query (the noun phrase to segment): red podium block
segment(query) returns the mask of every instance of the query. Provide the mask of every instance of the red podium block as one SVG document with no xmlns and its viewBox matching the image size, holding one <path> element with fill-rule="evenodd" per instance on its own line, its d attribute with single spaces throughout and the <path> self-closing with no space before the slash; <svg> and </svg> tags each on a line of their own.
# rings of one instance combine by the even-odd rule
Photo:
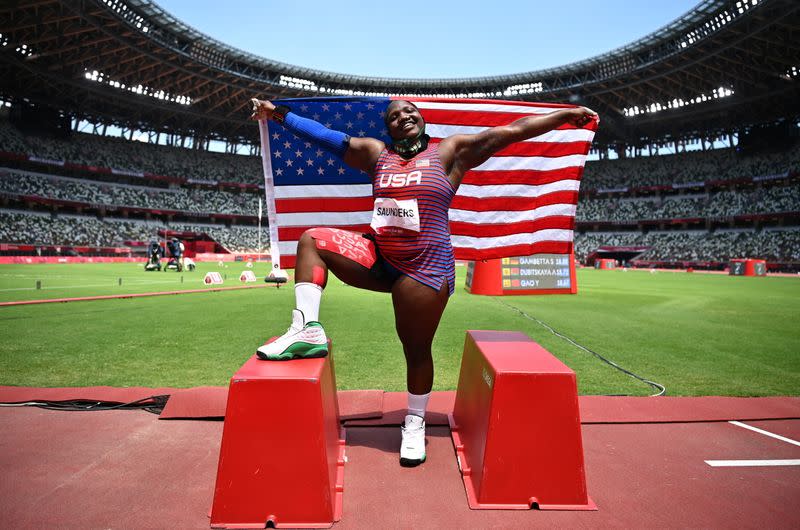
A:
<svg viewBox="0 0 800 530">
<path fill-rule="evenodd" d="M 470 509 L 528 509 L 535 507 L 544 510 L 597 510 L 596 505 L 587 495 L 575 372 L 522 333 L 498 331 L 467 331 L 459 381 L 453 412 L 449 417 L 452 436 L 464 482 Z"/>
<path fill-rule="evenodd" d="M 310 528 L 329 527 L 341 518 L 344 468 L 344 432 L 340 427 L 333 362 L 330 356 L 324 358 L 287 361 L 261 361 L 254 355 L 233 376 L 230 383 L 211 517 L 212 528 L 265 528 L 268 522 L 277 527 Z"/>
</svg>

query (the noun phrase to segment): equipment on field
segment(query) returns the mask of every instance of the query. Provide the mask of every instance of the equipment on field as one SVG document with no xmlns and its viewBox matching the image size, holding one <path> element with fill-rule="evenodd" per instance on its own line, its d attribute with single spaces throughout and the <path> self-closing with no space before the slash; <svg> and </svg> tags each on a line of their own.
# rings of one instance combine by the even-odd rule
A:
<svg viewBox="0 0 800 530">
<path fill-rule="evenodd" d="M 466 289 L 472 294 L 496 296 L 517 295 L 577 294 L 577 287 L 574 254 L 538 254 L 534 255 L 469 262 L 466 279 Z"/>
<path fill-rule="evenodd" d="M 503 331 L 467 331 L 453 413 L 449 417 L 451 432 L 470 507 L 474 509 L 528 509 L 536 507 L 542 510 L 597 510 L 596 506 L 587 493 L 575 372 L 521 332 Z"/>
<path fill-rule="evenodd" d="M 329 527 L 342 517 L 345 455 L 344 430 L 340 428 L 335 378 L 332 357 L 326 357 L 283 362 L 263 362 L 254 355 L 233 375 L 230 381 L 210 523 L 212 528 Z"/>
<path fill-rule="evenodd" d="M 218 272 L 212 272 L 207 273 L 204 278 L 203 282 L 207 285 L 214 285 L 223 284 L 223 280 L 222 275 Z"/>
<path fill-rule="evenodd" d="M 163 249 L 156 240 L 151 240 L 148 249 L 148 259 L 145 265 L 145 271 L 161 270 L 161 263 L 160 261 L 163 255 Z"/>
<path fill-rule="evenodd" d="M 185 246 L 177 238 L 174 237 L 166 243 L 167 247 L 171 256 L 165 268 L 165 271 L 170 270 L 174 270 L 182 273 L 184 266 L 183 258 L 182 258 Z"/>
<path fill-rule="evenodd" d="M 729 275 L 746 276 L 766 276 L 767 269 L 765 260 L 761 259 L 731 259 L 729 263 Z"/>
<path fill-rule="evenodd" d="M 247 270 L 242 272 L 239 278 L 240 281 L 246 283 L 255 282 L 258 280 L 257 279 L 254 273 L 250 270 Z"/>
<path fill-rule="evenodd" d="M 279 288 L 280 284 L 287 283 L 288 279 L 287 273 L 276 264 L 273 263 L 273 267 L 271 271 L 267 276 L 264 281 L 267 283 L 271 283 L 276 284 Z"/>
</svg>

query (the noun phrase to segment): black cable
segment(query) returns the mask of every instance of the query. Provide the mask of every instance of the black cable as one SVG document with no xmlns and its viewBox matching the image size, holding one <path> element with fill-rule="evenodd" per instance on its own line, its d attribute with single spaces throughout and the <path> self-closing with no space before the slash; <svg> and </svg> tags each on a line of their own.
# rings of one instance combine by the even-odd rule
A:
<svg viewBox="0 0 800 530">
<path fill-rule="evenodd" d="M 658 392 L 649 397 L 656 397 L 666 394 L 666 388 L 662 385 L 644 378 L 608 359 L 596 352 L 578 343 L 569 337 L 558 332 L 544 322 L 535 317 L 530 315 L 518 308 L 507 303 L 497 297 L 493 298 L 499 303 L 516 311 L 526 318 L 536 322 L 547 329 L 556 336 L 568 342 L 578 348 L 596 357 L 605 363 L 633 378 L 645 383 L 655 388 Z"/>
<path fill-rule="evenodd" d="M 143 410 L 157 415 L 162 412 L 170 395 L 154 395 L 134 401 L 125 403 L 79 399 L 58 401 L 44 400 L 38 400 L 12 403 L 8 402 L 0 403 L 0 407 L 19 407 L 28 406 L 41 408 L 49 410 L 72 411 L 84 411 L 117 410 L 123 409 L 128 410 Z"/>
</svg>

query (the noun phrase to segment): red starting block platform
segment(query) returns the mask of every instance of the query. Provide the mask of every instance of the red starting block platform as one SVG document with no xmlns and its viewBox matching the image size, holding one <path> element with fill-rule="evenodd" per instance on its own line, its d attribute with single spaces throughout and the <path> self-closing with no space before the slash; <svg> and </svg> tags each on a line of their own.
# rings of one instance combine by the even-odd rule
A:
<svg viewBox="0 0 800 530">
<path fill-rule="evenodd" d="M 254 355 L 235 373 L 230 382 L 211 517 L 211 527 L 216 528 L 265 528 L 268 523 L 276 527 L 311 528 L 329 527 L 341 518 L 343 489 L 345 444 L 343 431 L 340 426 L 333 361 L 330 355 L 324 358 L 283 361 L 261 361 Z"/>
<path fill-rule="evenodd" d="M 453 412 L 449 417 L 452 437 L 465 486 L 469 505 L 473 509 L 528 509 L 535 507 L 544 510 L 597 510 L 596 504 L 587 495 L 575 372 L 521 332 L 467 331 L 457 392 Z"/>
</svg>

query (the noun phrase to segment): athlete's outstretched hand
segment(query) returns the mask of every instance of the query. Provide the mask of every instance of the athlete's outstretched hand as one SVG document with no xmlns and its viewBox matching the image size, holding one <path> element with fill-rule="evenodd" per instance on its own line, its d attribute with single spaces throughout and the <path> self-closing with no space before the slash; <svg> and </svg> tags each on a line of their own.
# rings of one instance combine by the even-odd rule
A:
<svg viewBox="0 0 800 530">
<path fill-rule="evenodd" d="M 599 120 L 599 117 L 597 113 L 585 107 L 578 107 L 570 110 L 570 115 L 568 118 L 567 122 L 578 127 L 582 127 L 594 120 Z"/>
<path fill-rule="evenodd" d="M 251 114 L 249 119 L 254 120 L 264 120 L 262 119 L 270 120 L 275 109 L 275 105 L 270 101 L 253 98 L 250 100 L 252 107 Z"/>
</svg>

